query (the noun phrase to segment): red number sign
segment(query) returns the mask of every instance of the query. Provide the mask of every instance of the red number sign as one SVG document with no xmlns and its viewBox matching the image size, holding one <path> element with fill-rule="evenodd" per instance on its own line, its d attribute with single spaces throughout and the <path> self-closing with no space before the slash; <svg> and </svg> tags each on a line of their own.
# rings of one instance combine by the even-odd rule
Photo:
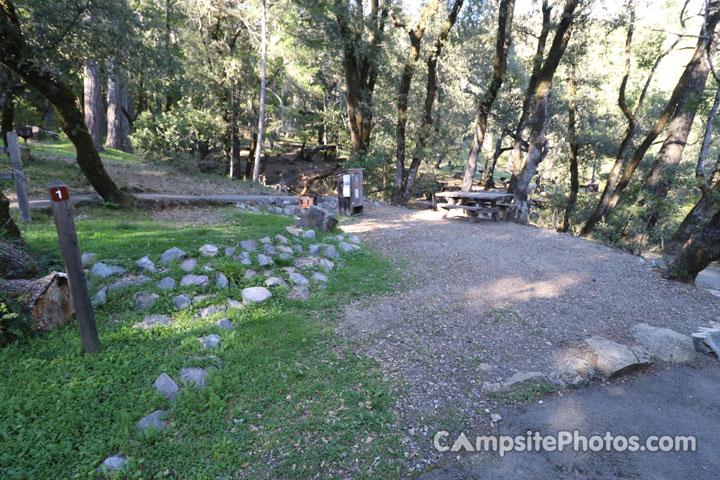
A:
<svg viewBox="0 0 720 480">
<path fill-rule="evenodd" d="M 63 201 L 69 200 L 69 195 L 67 187 L 63 186 L 58 187 L 54 187 L 50 188 L 50 194 L 52 201 L 58 202 Z"/>
</svg>

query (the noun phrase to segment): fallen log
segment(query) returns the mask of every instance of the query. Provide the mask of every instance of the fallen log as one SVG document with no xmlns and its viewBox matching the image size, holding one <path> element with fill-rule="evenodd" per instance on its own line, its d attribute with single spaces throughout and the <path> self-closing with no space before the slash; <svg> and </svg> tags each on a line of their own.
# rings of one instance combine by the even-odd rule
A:
<svg viewBox="0 0 720 480">
<path fill-rule="evenodd" d="M 0 278 L 6 279 L 25 278 L 35 276 L 39 271 L 37 263 L 31 256 L 21 249 L 11 243 L 0 241 Z"/>
<path fill-rule="evenodd" d="M 74 314 L 74 308 L 70 292 L 69 282 L 65 273 L 53 272 L 41 278 L 35 279 L 0 280 L 0 293 L 13 299 L 21 305 L 25 313 L 33 319 L 33 328 L 37 330 L 50 330 L 69 321 Z"/>
</svg>

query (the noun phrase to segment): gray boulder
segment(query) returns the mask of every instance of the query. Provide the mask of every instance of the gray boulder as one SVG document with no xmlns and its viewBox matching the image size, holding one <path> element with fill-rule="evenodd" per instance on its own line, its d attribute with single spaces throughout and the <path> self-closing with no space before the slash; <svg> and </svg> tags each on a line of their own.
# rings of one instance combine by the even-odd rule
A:
<svg viewBox="0 0 720 480">
<path fill-rule="evenodd" d="M 172 317 L 166 315 L 156 314 L 144 317 L 142 321 L 135 324 L 132 328 L 139 328 L 145 330 L 161 326 L 171 325 L 174 321 Z"/>
<path fill-rule="evenodd" d="M 219 253 L 219 249 L 217 246 L 210 244 L 206 244 L 199 248 L 199 250 L 203 256 L 208 257 L 214 257 Z"/>
<path fill-rule="evenodd" d="M 242 290 L 242 299 L 244 304 L 261 303 L 271 298 L 272 296 L 271 292 L 267 288 L 263 287 L 250 287 Z"/>
<path fill-rule="evenodd" d="M 204 337 L 200 337 L 196 339 L 203 345 L 206 350 L 211 350 L 217 348 L 221 342 L 220 336 L 216 334 L 211 334 Z"/>
<path fill-rule="evenodd" d="M 342 241 L 338 244 L 338 248 L 345 253 L 358 250 L 361 248 L 357 245 L 352 244 Z"/>
<path fill-rule="evenodd" d="M 244 309 L 245 307 L 243 303 L 236 300 L 229 298 L 227 300 L 227 309 Z"/>
<path fill-rule="evenodd" d="M 530 382 L 541 382 L 545 380 L 545 376 L 540 372 L 534 371 L 529 372 L 520 372 L 513 375 L 507 380 L 502 384 L 503 389 L 509 389 L 514 387 L 520 385 Z"/>
<path fill-rule="evenodd" d="M 226 288 L 229 284 L 228 278 L 222 273 L 217 273 L 215 277 L 215 286 L 218 288 Z"/>
<path fill-rule="evenodd" d="M 288 244 L 289 242 L 289 241 L 285 236 L 281 235 L 277 235 L 274 237 L 276 241 L 282 244 Z"/>
<path fill-rule="evenodd" d="M 296 237 L 300 235 L 302 232 L 302 230 L 295 227 L 289 226 L 287 226 L 286 229 L 287 232 L 292 235 Z"/>
<path fill-rule="evenodd" d="M 237 247 L 227 247 L 226 249 L 225 247 L 224 254 L 226 256 L 231 257 L 235 254 L 236 248 Z"/>
<path fill-rule="evenodd" d="M 681 363 L 691 361 L 695 358 L 695 349 L 692 338 L 669 329 L 650 326 L 644 322 L 635 326 L 633 330 L 633 334 L 636 340 L 645 347 L 652 356 L 668 362 L 677 363 Z"/>
<path fill-rule="evenodd" d="M 266 244 L 271 243 L 271 240 L 269 236 L 268 236 L 261 238 L 259 241 L 262 243 Z"/>
<path fill-rule="evenodd" d="M 144 311 L 151 307 L 154 302 L 161 296 L 153 293 L 141 292 L 137 292 L 132 296 L 140 312 Z"/>
<path fill-rule="evenodd" d="M 347 239 L 349 243 L 356 244 L 356 245 L 360 243 L 360 239 L 356 236 L 354 235 L 349 235 Z"/>
<path fill-rule="evenodd" d="M 282 287 L 288 288 L 290 286 L 283 279 L 275 276 L 271 276 L 264 281 L 265 285 L 270 288 L 279 286 Z"/>
<path fill-rule="evenodd" d="M 325 247 L 323 252 L 325 257 L 335 259 L 339 258 L 339 254 L 335 246 L 331 245 L 329 245 Z"/>
<path fill-rule="evenodd" d="M 174 279 L 170 277 L 165 277 L 162 279 L 156 284 L 159 289 L 164 291 L 167 290 L 171 290 L 175 288 L 176 283 Z"/>
<path fill-rule="evenodd" d="M 91 302 L 92 306 L 95 307 L 101 306 L 105 304 L 107 299 L 107 294 L 108 288 L 106 287 L 101 287 L 93 298 Z"/>
<path fill-rule="evenodd" d="M 299 273 L 291 272 L 290 274 L 289 272 L 289 277 L 292 283 L 296 285 L 307 285 L 309 282 L 307 278 L 303 275 Z"/>
<path fill-rule="evenodd" d="M 626 346 L 601 337 L 591 337 L 585 341 L 591 346 L 595 353 L 594 364 L 595 370 L 601 374 L 608 377 L 614 377 L 651 364 L 652 363 L 643 353 L 641 349 L 632 350 Z"/>
<path fill-rule="evenodd" d="M 255 251 L 258 247 L 257 243 L 251 240 L 245 240 L 240 242 L 240 247 L 245 250 L 249 252 Z"/>
<path fill-rule="evenodd" d="M 313 274 L 311 278 L 315 281 L 321 283 L 326 283 L 329 281 L 327 276 L 325 274 L 318 272 L 313 273 Z"/>
<path fill-rule="evenodd" d="M 311 206 L 300 220 L 296 224 L 298 227 L 306 229 L 314 229 L 323 232 L 328 232 L 334 229 L 338 222 L 334 215 L 323 209 L 315 206 Z"/>
<path fill-rule="evenodd" d="M 316 234 L 314 230 L 310 229 L 305 231 L 301 234 L 301 237 L 305 239 L 314 239 L 316 238 Z"/>
<path fill-rule="evenodd" d="M 140 285 L 151 282 L 151 279 L 143 275 L 138 276 L 128 276 L 119 281 L 115 282 L 107 287 L 108 293 L 113 292 L 119 291 L 133 286 Z"/>
<path fill-rule="evenodd" d="M 197 267 L 197 262 L 195 259 L 189 258 L 191 259 L 187 259 L 182 262 L 180 267 L 183 271 L 187 272 L 191 272 L 193 270 Z"/>
<path fill-rule="evenodd" d="M 317 261 L 316 257 L 302 257 L 295 260 L 294 265 L 298 268 L 302 270 L 308 269 L 313 267 L 317 265 Z"/>
<path fill-rule="evenodd" d="M 193 386 L 196 388 L 206 387 L 207 383 L 207 377 L 208 373 L 206 369 L 197 367 L 183 367 L 180 372 L 180 378 L 189 385 Z"/>
<path fill-rule="evenodd" d="M 136 266 L 146 273 L 156 273 L 157 271 L 155 264 L 150 259 L 147 255 L 134 262 Z"/>
<path fill-rule="evenodd" d="M 190 306 L 191 302 L 190 296 L 186 294 L 180 294 L 182 295 L 174 296 L 172 300 L 176 307 L 179 310 L 187 308 Z"/>
<path fill-rule="evenodd" d="M 104 466 L 106 470 L 110 473 L 122 470 L 125 466 L 127 462 L 125 457 L 118 455 L 114 455 L 107 458 L 103 461 L 102 466 Z"/>
<path fill-rule="evenodd" d="M 117 266 L 108 265 L 101 262 L 97 262 L 99 263 L 94 264 L 90 271 L 94 275 L 99 276 L 105 278 L 115 275 L 127 273 L 123 267 Z"/>
<path fill-rule="evenodd" d="M 82 266 L 86 266 L 93 262 L 97 257 L 98 255 L 95 253 L 82 253 L 81 258 Z"/>
<path fill-rule="evenodd" d="M 323 258 L 321 258 L 318 263 L 318 264 L 325 272 L 329 272 L 334 268 L 335 264 L 330 260 Z"/>
<path fill-rule="evenodd" d="M 265 266 L 270 265 L 274 263 L 272 259 L 272 257 L 262 254 L 258 254 L 257 261 L 258 259 L 258 264 L 261 266 Z"/>
<path fill-rule="evenodd" d="M 296 286 L 288 293 L 287 298 L 290 299 L 304 301 L 309 300 L 311 293 L 306 286 Z"/>
<path fill-rule="evenodd" d="M 255 270 L 249 269 L 247 270 L 246 270 L 244 274 L 243 279 L 248 280 L 254 278 L 257 274 L 257 272 Z"/>
<path fill-rule="evenodd" d="M 158 410 L 153 412 L 139 421 L 137 425 L 138 430 L 143 434 L 147 429 L 152 427 L 155 431 L 160 431 L 164 430 L 168 426 L 168 422 L 165 418 L 167 412 L 163 410 Z"/>
<path fill-rule="evenodd" d="M 549 382 L 559 389 L 561 390 L 567 388 L 578 388 L 586 385 L 589 381 L 589 377 L 582 377 L 575 369 L 568 367 L 562 367 L 550 373 L 547 378 Z"/>
<path fill-rule="evenodd" d="M 155 387 L 158 392 L 159 393 L 166 396 L 169 400 L 174 401 L 179 391 L 179 387 L 175 381 L 171 377 L 165 373 L 162 373 L 156 380 L 154 384 Z"/>
<path fill-rule="evenodd" d="M 270 255 L 274 255 L 276 253 L 276 249 L 273 245 L 269 244 L 264 244 L 263 246 L 264 252 Z"/>
<path fill-rule="evenodd" d="M 222 330 L 228 330 L 234 328 L 234 326 L 232 322 L 227 318 L 220 318 L 216 323 L 217 326 Z"/>
<path fill-rule="evenodd" d="M 182 286 L 205 286 L 209 285 L 209 277 L 206 275 L 198 275 L 188 274 L 183 277 L 180 284 Z"/>
<path fill-rule="evenodd" d="M 219 306 L 215 306 L 207 307 L 203 308 L 198 311 L 197 317 L 202 318 L 207 318 L 218 313 L 222 313 L 227 310 L 227 306 L 223 305 Z"/>
<path fill-rule="evenodd" d="M 714 354 L 720 357 L 720 325 L 716 324 L 710 327 L 700 327 L 699 332 L 693 333 L 692 337 L 695 348 L 698 352 L 705 354 Z"/>
<path fill-rule="evenodd" d="M 166 265 L 175 260 L 179 260 L 185 258 L 187 254 L 182 250 L 176 247 L 172 247 L 163 253 L 160 258 L 160 263 Z"/>
</svg>

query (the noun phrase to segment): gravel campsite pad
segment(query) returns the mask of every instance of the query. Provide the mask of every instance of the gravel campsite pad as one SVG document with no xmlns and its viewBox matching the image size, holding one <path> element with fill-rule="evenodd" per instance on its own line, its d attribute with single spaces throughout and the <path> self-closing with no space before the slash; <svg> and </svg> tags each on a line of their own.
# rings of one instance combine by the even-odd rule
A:
<svg viewBox="0 0 720 480">
<path fill-rule="evenodd" d="M 585 339 L 593 335 L 633 344 L 631 328 L 642 321 L 688 334 L 718 317 L 720 299 L 701 289 L 664 279 L 661 271 L 645 260 L 586 240 L 507 222 L 480 221 L 474 224 L 459 218 L 443 219 L 441 213 L 384 207 L 376 208 L 343 229 L 371 245 L 402 268 L 404 281 L 395 294 L 360 300 L 348 306 L 340 328 L 355 349 L 380 361 L 387 377 L 396 380 L 400 427 L 406 430 L 410 469 L 422 469 L 433 460 L 432 437 L 437 430 L 480 429 L 489 426 L 493 400 L 482 387 L 484 382 L 502 382 L 518 372 L 540 371 L 546 373 L 581 356 Z"/>
</svg>

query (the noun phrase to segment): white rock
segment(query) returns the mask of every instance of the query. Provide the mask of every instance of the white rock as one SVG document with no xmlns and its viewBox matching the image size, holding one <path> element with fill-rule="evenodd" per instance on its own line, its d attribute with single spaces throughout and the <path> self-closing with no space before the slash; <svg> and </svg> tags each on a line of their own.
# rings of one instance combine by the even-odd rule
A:
<svg viewBox="0 0 720 480">
<path fill-rule="evenodd" d="M 604 375 L 610 377 L 614 377 L 652 363 L 643 358 L 638 358 L 641 352 L 635 352 L 624 345 L 599 337 L 591 337 L 585 341 L 592 347 L 595 352 L 595 369 Z"/>
<path fill-rule="evenodd" d="M 272 296 L 271 292 L 267 288 L 263 287 L 250 287 L 242 290 L 242 298 L 244 304 L 257 303 L 261 303 L 271 298 Z"/>
<path fill-rule="evenodd" d="M 157 272 L 156 265 L 152 262 L 148 256 L 144 256 L 135 262 L 135 265 L 140 268 L 143 272 L 148 273 L 153 273 Z"/>
<path fill-rule="evenodd" d="M 307 278 L 301 274 L 292 272 L 288 274 L 290 279 L 295 285 L 307 285 L 309 282 Z"/>
<path fill-rule="evenodd" d="M 251 279 L 257 275 L 257 273 L 255 270 L 249 269 L 245 271 L 243 278 L 246 280 L 247 280 Z"/>
<path fill-rule="evenodd" d="M 285 236 L 281 235 L 276 235 L 275 238 L 275 240 L 282 244 L 288 244 L 289 242 L 289 241 Z"/>
<path fill-rule="evenodd" d="M 191 272 L 193 270 L 197 267 L 197 262 L 195 259 L 189 258 L 191 259 L 187 259 L 182 262 L 180 267 L 183 271 L 187 272 Z"/>
<path fill-rule="evenodd" d="M 124 468 L 126 464 L 126 458 L 120 455 L 114 455 L 109 457 L 104 460 L 102 465 L 106 468 L 108 472 L 113 472 L 118 471 Z"/>
<path fill-rule="evenodd" d="M 264 281 L 265 285 L 270 288 L 278 286 L 279 286 L 287 288 L 290 286 L 283 279 L 275 276 L 271 276 Z"/>
<path fill-rule="evenodd" d="M 251 240 L 240 241 L 240 247 L 249 252 L 257 250 L 258 246 L 257 243 Z"/>
<path fill-rule="evenodd" d="M 286 226 L 286 231 L 290 234 L 294 236 L 298 236 L 302 233 L 302 229 L 290 226 Z"/>
<path fill-rule="evenodd" d="M 497 423 L 501 421 L 502 420 L 502 416 L 496 413 L 490 414 L 491 420 L 493 423 Z"/>
<path fill-rule="evenodd" d="M 203 256 L 208 257 L 214 257 L 219 253 L 219 249 L 217 246 L 210 244 L 206 244 L 199 248 L 199 250 Z"/>
</svg>

